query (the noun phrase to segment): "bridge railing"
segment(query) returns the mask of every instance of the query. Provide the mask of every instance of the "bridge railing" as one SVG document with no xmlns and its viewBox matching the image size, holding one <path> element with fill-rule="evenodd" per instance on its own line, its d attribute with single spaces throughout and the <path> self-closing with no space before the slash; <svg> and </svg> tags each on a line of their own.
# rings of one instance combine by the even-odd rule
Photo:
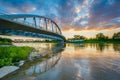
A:
<svg viewBox="0 0 120 80">
<path fill-rule="evenodd" d="M 35 25 L 35 23 L 28 22 L 23 20 L 16 20 L 20 18 L 10 19 L 9 18 L 5 18 L 15 22 L 17 22 L 22 24 L 30 26 L 30 27 L 33 27 L 38 29 L 47 30 L 48 31 L 54 32 L 54 33 L 61 34 L 61 32 L 57 25 L 53 23 L 55 27 L 54 28 L 57 28 L 57 29 L 54 29 L 54 31 L 53 31 L 53 29 L 49 30 L 47 28 L 45 28 L 42 26 Z M 14 15 L 9 12 L 7 10 L 6 11 L 0 8 L 0 17 L 1 15 L 9 15 L 9 14 Z M 45 19 L 45 17 L 41 17 L 45 19 L 45 24 L 46 26 L 49 25 L 47 24 L 47 20 L 52 21 L 48 19 L 47 18 Z M 32 18 L 35 20 L 35 17 Z M 27 18 L 27 17 L 26 17 Z M 24 18 L 23 18 L 24 19 Z M 52 27 L 53 27 L 53 26 Z M 57 27 L 56 26 L 57 26 Z"/>
<path fill-rule="evenodd" d="M 37 26 L 39 25 L 35 26 L 35 24 L 27 21 L 22 20 L 10 19 L 8 19 L 19 23 L 25 24 L 23 25 L 28 25 L 28 26 L 33 28 L 33 27 L 38 29 L 45 30 L 47 30 L 41 26 Z M 52 30 L 48 30 L 46 31 L 51 31 L 52 33 Z M 57 32 L 56 31 L 56 33 L 57 33 Z"/>
<path fill-rule="evenodd" d="M 13 19 L 11 20 L 19 23 L 21 23 L 26 25 L 30 25 L 28 26 L 32 27 L 30 26 L 34 27 L 36 26 L 32 23 L 26 21 L 24 22 L 23 20 L 19 20 Z"/>
<path fill-rule="evenodd" d="M 11 13 L 4 10 L 1 10 L 1 7 L 0 9 L 0 18 L 11 21 L 17 23 L 29 26 L 29 27 L 36 28 L 42 30 L 48 31 L 58 34 L 62 36 L 61 31 L 57 24 L 52 20 L 51 19 L 40 16 L 28 14 L 23 15 L 25 14 L 11 14 Z M 24 19 L 27 18 L 27 19 L 30 18 L 34 21 L 32 22 L 31 22 Z M 40 21 L 39 25 L 35 23 L 38 22 L 35 20 L 39 19 L 39 23 Z M 40 20 L 43 19 L 43 24 L 41 24 Z M 52 36 L 49 37 L 54 38 Z M 21 19 L 22 17 L 22 21 Z M 50 26 L 49 24 L 50 22 Z"/>
<path fill-rule="evenodd" d="M 33 22 L 31 22 L 24 19 L 27 19 L 27 17 L 24 18 L 22 18 L 23 20 L 20 20 L 21 18 L 14 18 L 14 17 L 12 18 L 11 17 L 9 18 L 9 15 L 0 15 L 1 17 L 11 21 L 14 21 L 15 22 L 29 26 L 29 27 L 34 27 L 34 28 L 41 29 L 41 30 L 46 30 L 47 31 L 53 32 L 57 34 L 60 34 L 61 35 L 61 32 L 60 29 L 58 27 L 55 23 L 53 23 L 50 19 L 49 22 L 44 17 L 43 22 L 45 23 L 43 24 L 44 26 L 40 26 L 41 23 L 39 23 L 39 25 L 37 25 L 37 23 L 36 23 L 37 21 L 34 19 L 35 17 L 30 17 L 30 19 L 33 19 Z M 50 21 L 51 22 L 51 26 L 48 26 Z M 2 16 L 3 16 L 3 17 Z M 29 18 L 29 17 L 28 18 Z M 37 17 L 36 17 L 37 18 Z M 35 21 L 34 20 L 35 20 Z M 39 21 L 40 22 L 40 21 Z M 50 28 L 50 29 L 49 29 Z"/>
</svg>

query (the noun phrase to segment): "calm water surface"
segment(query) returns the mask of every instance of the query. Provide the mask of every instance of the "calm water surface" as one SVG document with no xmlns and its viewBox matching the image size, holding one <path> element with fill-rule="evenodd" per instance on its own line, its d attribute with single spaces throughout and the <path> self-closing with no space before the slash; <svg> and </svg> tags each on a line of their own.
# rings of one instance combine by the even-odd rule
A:
<svg viewBox="0 0 120 80">
<path fill-rule="evenodd" d="M 21 46 L 31 46 L 35 48 L 36 50 L 32 52 L 29 58 L 32 61 L 25 63 L 25 65 L 19 70 L 13 74 L 8 75 L 4 80 L 120 80 L 120 44 L 67 44 L 65 45 L 61 44 L 41 43 L 43 44 L 37 43 L 28 43 L 24 44 L 20 43 L 22 44 L 16 44 L 14 45 Z M 40 56 L 42 55 L 40 54 L 50 54 L 46 57 L 38 59 L 34 59 L 35 57 Z"/>
</svg>

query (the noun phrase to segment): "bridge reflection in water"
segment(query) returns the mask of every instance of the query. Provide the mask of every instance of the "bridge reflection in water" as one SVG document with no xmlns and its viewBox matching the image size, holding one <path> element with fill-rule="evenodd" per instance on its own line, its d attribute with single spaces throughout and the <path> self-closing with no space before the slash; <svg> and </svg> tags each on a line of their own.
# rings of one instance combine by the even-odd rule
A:
<svg viewBox="0 0 120 80">
<path fill-rule="evenodd" d="M 120 78 L 120 44 L 110 44 L 112 43 L 106 44 L 107 43 L 103 44 L 94 43 L 88 44 L 80 44 L 76 43 L 78 44 L 66 44 L 65 50 L 63 51 L 58 46 L 58 49 L 63 52 L 61 53 L 60 55 L 59 50 L 56 55 L 50 55 L 50 57 L 46 58 L 45 57 L 42 61 L 40 60 L 36 60 L 32 62 L 29 62 L 22 67 L 22 69 L 15 74 L 10 76 L 2 80 L 119 80 Z M 49 52 L 51 51 L 49 50 L 54 48 L 53 47 L 50 42 L 49 44 L 50 45 L 46 44 L 43 46 L 44 48 L 48 46 L 49 46 L 50 47 L 45 49 Z M 57 47 L 56 48 L 57 50 Z"/>
<path fill-rule="evenodd" d="M 31 46 L 35 48 L 36 50 L 31 53 L 30 58 L 29 56 L 30 61 L 25 63 L 21 68 L 22 69 L 18 70 L 14 75 L 14 73 L 7 76 L 9 77 L 5 77 L 8 78 L 4 80 L 20 80 L 18 79 L 25 80 L 30 80 L 32 77 L 39 76 L 39 75 L 44 73 L 55 67 L 56 63 L 57 64 L 61 57 L 61 52 L 64 50 L 65 44 L 63 44 L 57 43 L 59 44 L 54 43 L 50 44 L 51 43 L 42 43 L 42 46 L 41 43 L 14 43 L 14 45 L 19 46 Z M 41 58 L 36 59 L 34 58 L 38 56 L 42 54 L 47 54 L 49 55 L 42 58 Z M 12 75 L 16 76 L 15 78 L 11 77 Z"/>
<path fill-rule="evenodd" d="M 34 62 L 36 63 L 31 62 L 33 63 L 31 67 L 30 65 L 29 69 L 28 67 L 26 71 L 25 69 L 25 72 L 20 75 L 24 75 L 23 74 L 30 76 L 31 76 L 35 75 L 33 76 L 37 75 L 36 76 L 41 74 L 49 70 L 54 67 L 55 67 L 55 66 L 58 62 L 61 56 L 60 52 L 59 54 L 55 55 L 57 56 L 53 56 L 50 58 L 45 60 L 44 58 L 44 61 L 40 62 Z M 30 63 L 27 65 L 28 66 Z M 26 66 L 26 65 L 25 64 L 25 66 Z"/>
</svg>

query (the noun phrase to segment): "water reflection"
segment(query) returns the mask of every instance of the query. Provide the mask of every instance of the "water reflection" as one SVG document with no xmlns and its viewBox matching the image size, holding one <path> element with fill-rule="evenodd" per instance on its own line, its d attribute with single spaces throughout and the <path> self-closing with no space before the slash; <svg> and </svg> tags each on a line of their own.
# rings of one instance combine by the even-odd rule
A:
<svg viewBox="0 0 120 80">
<path fill-rule="evenodd" d="M 65 46 L 65 44 L 57 43 L 49 43 L 51 44 L 47 43 L 14 43 L 14 45 L 19 46 L 29 46 L 35 48 L 35 50 L 33 50 L 29 57 L 30 61 L 31 60 L 47 55 L 50 56 L 57 53 L 57 52 L 61 52 Z"/>
<path fill-rule="evenodd" d="M 45 72 L 54 67 L 55 67 L 55 66 L 58 62 L 61 56 L 60 52 L 59 54 L 55 55 L 57 56 L 52 56 L 52 57 L 41 62 L 37 61 L 36 63 L 36 61 L 29 63 L 28 62 L 25 66 L 22 67 L 26 68 L 23 70 L 25 70 L 23 73 L 28 76 L 33 76 L 34 75 L 35 76 L 40 75 L 40 74 Z M 26 67 L 30 65 L 28 64 L 33 64 L 29 67 L 27 68 L 24 67 L 27 66 Z"/>
<path fill-rule="evenodd" d="M 120 44 L 82 44 L 84 45 L 84 49 L 83 46 L 79 45 L 79 48 L 77 43 L 77 45 L 75 44 L 69 44 L 69 46 L 65 51 L 64 57 L 68 60 L 64 60 L 67 61 L 69 60 L 69 64 L 66 65 L 69 66 L 71 65 L 73 67 L 69 67 L 70 70 L 74 70 L 74 73 L 70 74 L 73 76 L 69 76 L 69 80 L 119 80 L 120 78 L 120 52 L 115 52 L 117 51 L 114 48 L 115 46 L 117 50 L 118 51 L 120 50 L 119 48 Z M 67 73 L 68 73 L 68 71 L 67 71 L 62 74 Z M 75 45 L 74 46 L 74 47 L 71 46 Z M 71 51 L 68 50 L 71 49 Z M 61 78 L 60 80 L 62 80 Z"/>
<path fill-rule="evenodd" d="M 51 48 L 52 52 L 55 52 L 56 55 L 52 55 L 52 57 L 42 59 L 42 62 L 38 60 L 34 60 L 33 62 L 29 62 L 23 66 L 23 68 L 15 74 L 10 76 L 4 80 L 7 80 L 45 80 L 119 80 L 120 78 L 120 44 L 66 44 L 66 48 L 63 50 L 59 49 L 61 44 L 57 44 L 56 47 Z M 56 54 L 58 50 L 58 53 L 60 50 L 61 54 Z M 58 45 L 59 47 L 57 47 Z"/>
<path fill-rule="evenodd" d="M 120 52 L 120 44 L 113 44 L 113 49 L 116 51 Z"/>
<path fill-rule="evenodd" d="M 109 48 L 109 47 L 111 44 L 100 43 L 88 44 L 82 43 L 78 43 L 76 44 L 69 44 L 66 46 L 74 46 L 74 49 L 77 50 L 82 49 L 88 47 L 92 48 L 96 48 L 97 50 L 103 52 L 101 51 L 105 51 L 103 50 Z M 116 46 L 116 45 L 115 44 L 115 46 Z"/>
<path fill-rule="evenodd" d="M 28 43 L 24 44 L 26 43 L 22 44 L 24 43 L 17 44 L 19 43 L 13 45 L 20 46 L 30 46 L 30 45 L 36 49 L 37 50 L 34 50 L 30 56 L 30 58 L 34 59 L 32 58 L 36 56 L 33 54 L 51 54 L 49 55 L 46 57 L 46 56 L 42 58 L 36 59 L 32 61 L 28 62 L 25 63 L 24 66 L 20 67 L 22 68 L 15 73 L 17 74 L 12 74 L 8 75 L 8 78 L 4 78 L 3 80 L 27 80 L 34 79 L 35 76 L 36 78 L 36 76 L 46 72 L 51 69 L 55 67 L 56 63 L 57 64 L 61 57 L 61 52 L 64 50 L 65 44 L 58 43 L 58 44 L 55 43 L 51 44 L 47 43 L 43 44 L 42 42 L 42 45 L 37 43 L 38 44 L 34 43 L 36 44 L 33 43 L 27 44 Z M 42 47 L 43 51 L 41 51 L 40 47 Z"/>
</svg>

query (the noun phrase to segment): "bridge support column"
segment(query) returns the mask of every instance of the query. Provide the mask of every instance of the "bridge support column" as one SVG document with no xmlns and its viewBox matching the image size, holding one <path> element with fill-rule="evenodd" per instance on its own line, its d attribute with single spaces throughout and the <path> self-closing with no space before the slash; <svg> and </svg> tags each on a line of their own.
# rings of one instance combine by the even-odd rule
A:
<svg viewBox="0 0 120 80">
<path fill-rule="evenodd" d="M 42 21 L 41 23 L 42 19 L 40 17 L 39 20 L 39 28 L 42 29 Z"/>
<path fill-rule="evenodd" d="M 40 21 L 39 17 L 37 21 L 38 27 L 39 29 L 40 27 Z"/>
<path fill-rule="evenodd" d="M 52 28 L 52 32 L 54 32 L 54 27 L 52 21 L 51 22 Z"/>
<path fill-rule="evenodd" d="M 33 18 L 35 25 L 35 29 L 37 27 L 36 22 L 36 18 L 35 17 Z"/>
<path fill-rule="evenodd" d="M 47 29 L 47 20 L 45 19 L 46 31 Z"/>
<path fill-rule="evenodd" d="M 26 19 L 25 17 L 23 23 L 25 23 Z"/>
<path fill-rule="evenodd" d="M 56 34 L 57 32 L 57 27 L 56 29 Z"/>
</svg>

